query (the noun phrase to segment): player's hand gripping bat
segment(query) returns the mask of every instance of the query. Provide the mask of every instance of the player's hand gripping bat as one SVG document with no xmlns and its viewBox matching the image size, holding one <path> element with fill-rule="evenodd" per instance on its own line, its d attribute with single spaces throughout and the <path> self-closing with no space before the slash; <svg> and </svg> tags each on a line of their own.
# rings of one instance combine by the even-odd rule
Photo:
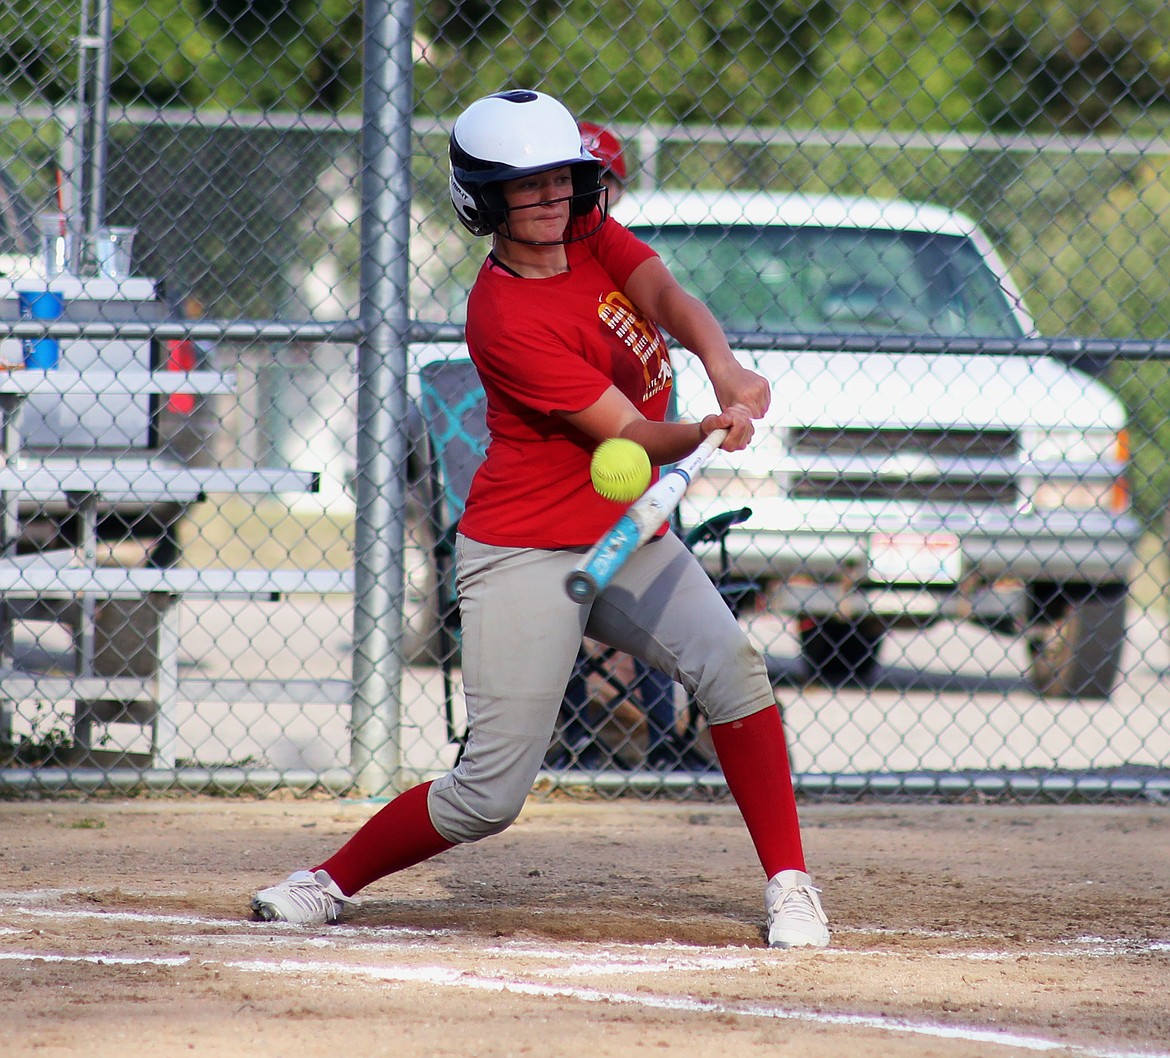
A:
<svg viewBox="0 0 1170 1058">
<path fill-rule="evenodd" d="M 630 506 L 618 521 L 585 556 L 581 563 L 566 577 L 566 591 L 573 600 L 582 604 L 592 601 L 609 583 L 631 554 L 651 538 L 677 508 L 693 477 L 717 450 L 727 435 L 727 429 L 717 429 L 708 435 L 693 453 L 676 464 Z"/>
</svg>

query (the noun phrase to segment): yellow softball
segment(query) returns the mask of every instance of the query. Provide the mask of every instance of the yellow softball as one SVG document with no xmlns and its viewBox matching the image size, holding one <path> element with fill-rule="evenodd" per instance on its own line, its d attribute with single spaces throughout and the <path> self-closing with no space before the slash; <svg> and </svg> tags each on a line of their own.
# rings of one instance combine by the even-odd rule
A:
<svg viewBox="0 0 1170 1058">
<path fill-rule="evenodd" d="M 651 483 L 651 465 L 645 449 L 634 441 L 622 438 L 609 438 L 598 445 L 593 454 L 590 469 L 592 483 L 597 492 L 606 499 L 617 502 L 629 503 L 638 498 Z"/>
</svg>

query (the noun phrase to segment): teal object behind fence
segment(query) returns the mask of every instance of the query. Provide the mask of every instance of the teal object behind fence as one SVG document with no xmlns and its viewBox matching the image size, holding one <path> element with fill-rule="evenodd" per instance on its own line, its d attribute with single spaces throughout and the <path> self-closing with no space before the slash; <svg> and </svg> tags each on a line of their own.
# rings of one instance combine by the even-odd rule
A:
<svg viewBox="0 0 1170 1058">
<path fill-rule="evenodd" d="M 440 517 L 445 526 L 453 526 L 462 515 L 471 480 L 486 454 L 488 439 L 485 412 L 485 392 L 470 360 L 452 360 L 425 365 L 421 371 L 421 407 L 431 448 L 431 458 L 436 464 L 443 508 Z"/>
</svg>

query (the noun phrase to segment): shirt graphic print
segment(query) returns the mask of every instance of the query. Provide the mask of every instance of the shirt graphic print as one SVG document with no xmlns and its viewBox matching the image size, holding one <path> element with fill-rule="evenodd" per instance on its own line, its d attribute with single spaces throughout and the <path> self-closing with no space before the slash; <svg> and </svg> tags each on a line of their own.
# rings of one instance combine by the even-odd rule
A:
<svg viewBox="0 0 1170 1058">
<path fill-rule="evenodd" d="M 635 405 L 640 405 L 671 386 L 672 374 L 663 339 L 657 327 L 639 313 L 635 306 L 619 291 L 612 291 L 600 300 L 598 307 L 599 318 L 623 343 L 634 356 L 641 368 L 641 392 L 631 392 L 632 387 L 619 385 Z"/>
</svg>

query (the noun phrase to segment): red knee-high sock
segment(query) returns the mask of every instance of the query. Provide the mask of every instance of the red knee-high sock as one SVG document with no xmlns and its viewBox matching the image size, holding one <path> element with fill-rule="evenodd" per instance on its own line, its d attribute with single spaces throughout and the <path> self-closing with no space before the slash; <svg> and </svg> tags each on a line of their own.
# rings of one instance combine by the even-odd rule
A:
<svg viewBox="0 0 1170 1058">
<path fill-rule="evenodd" d="M 405 869 L 448 849 L 454 844 L 441 837 L 432 824 L 427 807 L 428 782 L 405 791 L 368 820 L 341 849 L 317 868 L 326 870 L 344 894 L 351 896 L 370 883 L 389 874 Z"/>
<path fill-rule="evenodd" d="M 744 819 L 767 878 L 787 869 L 806 870 L 787 747 L 779 708 L 766 708 L 739 721 L 711 726 L 710 732 L 725 779 Z"/>
</svg>

